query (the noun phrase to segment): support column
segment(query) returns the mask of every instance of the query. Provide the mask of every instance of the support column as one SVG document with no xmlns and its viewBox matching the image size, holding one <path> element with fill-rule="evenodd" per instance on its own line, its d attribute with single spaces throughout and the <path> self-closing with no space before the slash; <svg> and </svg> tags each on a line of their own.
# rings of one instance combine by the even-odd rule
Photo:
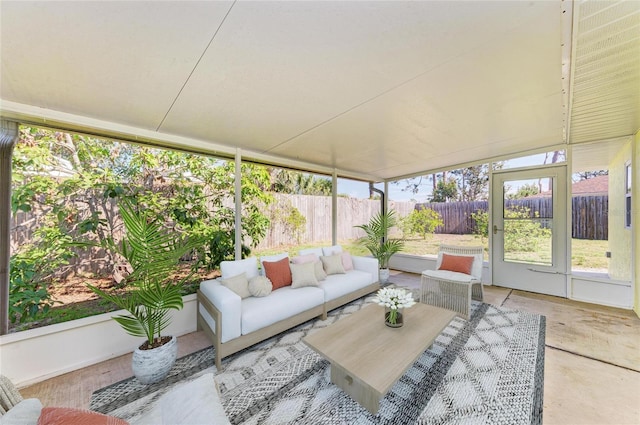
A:
<svg viewBox="0 0 640 425">
<path fill-rule="evenodd" d="M 6 120 L 0 120 L 0 335 L 8 334 L 9 294 L 10 231 L 11 205 L 11 185 L 12 163 L 12 154 L 14 146 L 18 139 L 18 123 Z"/>
<path fill-rule="evenodd" d="M 238 260 L 242 259 L 242 222 L 241 218 L 242 208 L 241 189 L 242 191 L 241 176 L 241 167 L 242 161 L 241 148 L 236 148 L 235 165 L 235 245 L 235 259 Z"/>
<path fill-rule="evenodd" d="M 332 219 L 331 217 L 332 223 L 332 245 L 338 245 L 337 236 L 337 219 L 338 215 L 337 210 L 337 188 L 338 184 L 337 179 L 337 173 L 335 169 L 332 174 Z"/>
</svg>

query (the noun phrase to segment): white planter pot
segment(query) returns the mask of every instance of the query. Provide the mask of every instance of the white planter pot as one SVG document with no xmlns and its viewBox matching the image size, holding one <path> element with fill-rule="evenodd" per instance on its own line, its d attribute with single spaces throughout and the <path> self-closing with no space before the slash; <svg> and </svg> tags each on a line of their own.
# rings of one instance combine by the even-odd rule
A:
<svg viewBox="0 0 640 425">
<path fill-rule="evenodd" d="M 379 269 L 379 280 L 380 284 L 385 284 L 388 282 L 390 273 L 388 268 L 384 269 Z"/>
<path fill-rule="evenodd" d="M 132 365 L 133 372 L 137 379 L 144 384 L 151 384 L 160 381 L 166 377 L 174 364 L 177 356 L 177 339 L 174 335 L 170 342 L 160 347 L 149 350 L 144 350 L 136 349 L 133 354 Z"/>
</svg>

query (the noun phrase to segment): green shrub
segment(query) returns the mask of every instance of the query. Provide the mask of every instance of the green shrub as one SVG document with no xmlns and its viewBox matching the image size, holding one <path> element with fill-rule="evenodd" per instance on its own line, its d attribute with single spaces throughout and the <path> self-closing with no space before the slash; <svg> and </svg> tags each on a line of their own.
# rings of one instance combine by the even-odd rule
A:
<svg viewBox="0 0 640 425">
<path fill-rule="evenodd" d="M 400 220 L 400 227 L 405 237 L 411 235 L 421 235 L 425 240 L 428 235 L 433 234 L 438 226 L 442 226 L 443 222 L 440 214 L 433 210 L 428 208 L 418 209 L 420 210 L 415 209 L 407 216 Z"/>
</svg>

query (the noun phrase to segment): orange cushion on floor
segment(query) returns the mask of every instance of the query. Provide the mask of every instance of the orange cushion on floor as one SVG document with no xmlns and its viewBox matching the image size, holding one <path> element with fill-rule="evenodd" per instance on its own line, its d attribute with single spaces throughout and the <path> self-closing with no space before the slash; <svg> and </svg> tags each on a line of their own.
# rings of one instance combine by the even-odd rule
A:
<svg viewBox="0 0 640 425">
<path fill-rule="evenodd" d="M 263 261 L 263 265 L 266 277 L 271 280 L 273 290 L 286 286 L 292 285 L 292 276 L 289 264 L 289 258 L 286 257 L 278 261 L 272 262 Z"/>
<path fill-rule="evenodd" d="M 441 264 L 438 270 L 445 270 L 467 274 L 471 274 L 472 267 L 473 265 L 474 257 L 470 256 L 465 256 L 451 255 L 443 254 Z"/>
<path fill-rule="evenodd" d="M 59 407 L 46 407 L 42 409 L 37 425 L 129 425 L 128 422 L 118 418 L 87 410 Z"/>
</svg>

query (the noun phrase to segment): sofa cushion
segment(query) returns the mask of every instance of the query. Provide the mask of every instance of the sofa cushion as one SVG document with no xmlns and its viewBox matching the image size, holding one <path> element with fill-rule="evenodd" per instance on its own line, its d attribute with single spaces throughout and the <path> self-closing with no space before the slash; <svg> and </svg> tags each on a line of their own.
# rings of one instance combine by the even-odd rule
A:
<svg viewBox="0 0 640 425">
<path fill-rule="evenodd" d="M 39 399 L 35 398 L 29 398 L 20 401 L 7 411 L 4 415 L 0 416 L 0 423 L 3 425 L 13 425 L 36 424 L 41 413 L 43 406 Z"/>
<path fill-rule="evenodd" d="M 245 272 L 244 272 L 236 276 L 221 279 L 221 284 L 231 290 L 242 298 L 246 298 L 252 295 L 249 290 L 249 282 Z"/>
<path fill-rule="evenodd" d="M 242 301 L 242 334 L 245 335 L 310 309 L 322 305 L 325 299 L 323 290 L 317 287 L 312 287 L 292 288 L 290 285 L 273 291 L 268 297 L 250 297 Z"/>
<path fill-rule="evenodd" d="M 319 256 L 318 256 L 314 253 L 310 253 L 310 254 L 295 256 L 297 257 L 292 258 L 291 262 L 295 264 L 302 264 L 311 262 L 312 263 L 318 261 L 319 261 Z"/>
<path fill-rule="evenodd" d="M 82 409 L 63 407 L 44 407 L 37 421 L 37 425 L 130 425 L 127 421 L 100 413 Z"/>
<path fill-rule="evenodd" d="M 290 264 L 291 273 L 292 277 L 292 282 L 291 286 L 294 288 L 298 288 L 308 286 L 318 286 L 318 281 L 316 277 L 315 270 L 315 262 L 307 262 L 300 264 Z"/>
<path fill-rule="evenodd" d="M 349 252 L 343 252 L 342 251 L 341 256 L 343 267 L 345 271 L 349 271 L 354 269 L 354 267 L 351 255 Z"/>
<path fill-rule="evenodd" d="M 341 254 L 334 254 L 336 255 L 321 256 L 320 259 L 322 261 L 323 267 L 327 275 L 338 274 L 344 274 L 345 272 L 342 262 L 342 258 Z"/>
<path fill-rule="evenodd" d="M 319 283 L 319 287 L 325 292 L 325 303 L 367 286 L 376 281 L 370 273 L 358 270 L 353 270 L 343 274 L 329 275 L 326 280 Z"/>
<path fill-rule="evenodd" d="M 289 258 L 285 257 L 277 261 L 263 261 L 262 264 L 265 272 L 265 276 L 271 281 L 273 289 L 274 290 L 282 287 L 291 285 L 292 281 L 292 277 L 289 262 Z"/>
<path fill-rule="evenodd" d="M 265 276 L 256 276 L 249 281 L 249 291 L 252 296 L 259 297 L 263 297 L 269 295 L 272 291 L 272 284 L 270 280 Z"/>
<path fill-rule="evenodd" d="M 325 256 L 333 255 L 339 253 L 343 252 L 342 247 L 339 245 L 332 245 L 334 246 L 324 247 L 322 249 L 324 257 Z"/>
<path fill-rule="evenodd" d="M 318 258 L 319 260 L 319 257 L 325 255 L 322 248 L 320 247 L 316 247 L 318 248 L 310 248 L 302 249 L 298 251 L 299 256 L 302 256 L 310 254 L 315 254 Z"/>
<path fill-rule="evenodd" d="M 259 275 L 258 269 L 258 265 L 256 257 L 251 257 L 246 259 L 233 261 L 221 261 L 220 266 L 221 274 L 223 279 L 231 277 L 236 276 L 244 272 L 248 280 L 255 276 Z"/>
</svg>

